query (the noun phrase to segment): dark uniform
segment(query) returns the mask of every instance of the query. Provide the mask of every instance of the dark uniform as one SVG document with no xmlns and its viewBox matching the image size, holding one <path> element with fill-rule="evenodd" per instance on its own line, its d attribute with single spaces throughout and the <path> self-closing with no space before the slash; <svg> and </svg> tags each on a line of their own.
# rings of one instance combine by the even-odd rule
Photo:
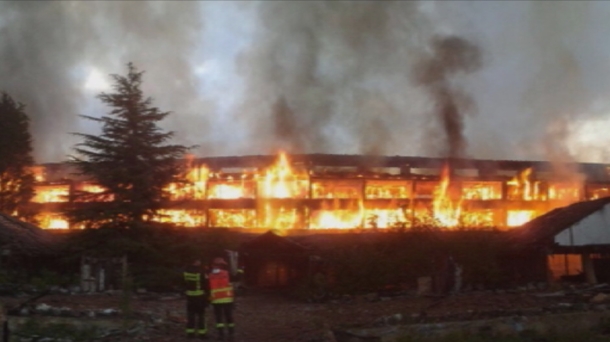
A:
<svg viewBox="0 0 610 342">
<path fill-rule="evenodd" d="M 203 338 L 207 336 L 207 329 L 205 319 L 205 310 L 208 305 L 209 288 L 209 284 L 206 273 L 202 266 L 194 263 L 194 264 L 187 267 L 184 272 L 184 278 L 186 290 L 187 304 L 187 319 L 186 332 L 189 337 L 194 337 L 196 334 Z"/>
</svg>

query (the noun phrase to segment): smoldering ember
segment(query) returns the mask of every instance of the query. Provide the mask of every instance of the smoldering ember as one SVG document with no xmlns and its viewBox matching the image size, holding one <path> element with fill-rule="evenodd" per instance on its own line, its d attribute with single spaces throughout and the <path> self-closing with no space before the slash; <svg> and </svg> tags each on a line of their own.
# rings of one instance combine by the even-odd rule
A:
<svg viewBox="0 0 610 342">
<path fill-rule="evenodd" d="M 0 316 L 3 342 L 48 341 L 181 341 L 187 338 L 233 341 L 302 342 L 393 341 L 607 341 L 610 334 L 610 161 L 607 147 L 609 82 L 598 77 L 606 72 L 609 4 L 601 2 L 292 2 L 32 2 L 0 1 L 0 281 Z"/>
</svg>

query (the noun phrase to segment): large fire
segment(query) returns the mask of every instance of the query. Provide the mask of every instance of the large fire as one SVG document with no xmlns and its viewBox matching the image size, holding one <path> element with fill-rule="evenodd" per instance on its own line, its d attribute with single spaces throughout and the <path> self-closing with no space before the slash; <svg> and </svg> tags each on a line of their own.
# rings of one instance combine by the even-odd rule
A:
<svg viewBox="0 0 610 342">
<path fill-rule="evenodd" d="M 556 207 L 588 198 L 592 199 L 610 195 L 609 186 L 605 184 L 585 186 L 582 182 L 545 180 L 539 178 L 531 167 L 513 176 L 502 176 L 480 179 L 475 176 L 458 175 L 446 164 L 439 173 L 420 177 L 393 175 L 380 173 L 367 176 L 352 172 L 347 175 L 291 163 L 288 155 L 280 153 L 275 163 L 265 168 L 237 169 L 211 169 L 203 164 L 197 164 L 194 158 L 187 158 L 183 180 L 169 184 L 165 189 L 172 204 L 170 208 L 160 211 L 154 219 L 161 222 L 171 222 L 183 227 L 225 227 L 291 229 L 374 229 L 407 228 L 419 225 L 428 225 L 452 229 L 460 227 L 495 227 L 504 229 L 520 225 Z M 44 205 L 54 203 L 58 205 L 76 200 L 70 198 L 74 191 L 101 195 L 106 190 L 91 183 L 53 183 L 46 180 L 44 169 L 35 169 L 37 183 L 33 202 Z M 37 220 L 43 228 L 64 229 L 71 228 L 65 217 L 52 210 L 41 210 Z M 97 196 L 97 200 L 111 201 L 113 196 Z"/>
</svg>

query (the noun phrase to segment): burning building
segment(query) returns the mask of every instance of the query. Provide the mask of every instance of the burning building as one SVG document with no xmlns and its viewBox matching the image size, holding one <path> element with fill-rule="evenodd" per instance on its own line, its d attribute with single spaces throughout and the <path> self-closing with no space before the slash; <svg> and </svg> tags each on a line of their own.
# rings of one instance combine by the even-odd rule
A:
<svg viewBox="0 0 610 342">
<path fill-rule="evenodd" d="M 251 229 L 309 230 L 410 228 L 420 225 L 431 225 L 453 229 L 461 227 L 510 229 L 556 208 L 580 201 L 610 196 L 610 164 L 573 164 L 560 166 L 547 162 L 425 158 L 421 157 L 342 155 L 315 154 L 293 155 L 274 155 L 188 159 L 185 182 L 170 184 L 167 188 L 171 199 L 156 220 L 187 227 L 225 227 Z M 60 214 L 67 205 L 77 205 L 74 194 L 78 192 L 101 192 L 100 186 L 75 177 L 67 164 L 45 164 L 34 168 L 37 182 L 32 203 L 39 213 L 40 226 L 49 229 L 76 229 Z"/>
</svg>

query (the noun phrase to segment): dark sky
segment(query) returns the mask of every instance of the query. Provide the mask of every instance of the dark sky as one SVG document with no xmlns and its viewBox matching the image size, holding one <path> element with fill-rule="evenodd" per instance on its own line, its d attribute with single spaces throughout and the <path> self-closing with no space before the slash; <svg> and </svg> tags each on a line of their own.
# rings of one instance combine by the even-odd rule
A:
<svg viewBox="0 0 610 342">
<path fill-rule="evenodd" d="M 99 128 L 78 118 L 79 114 L 101 116 L 107 111 L 94 96 L 108 89 L 109 74 L 123 74 L 129 61 L 145 71 L 144 90 L 159 108 L 174 112 L 163 126 L 176 132 L 177 142 L 201 145 L 194 153 L 203 156 L 273 153 L 280 149 L 299 152 L 440 156 L 457 153 L 468 157 L 500 159 L 541 159 L 610 162 L 610 100 L 610 2 L 445 1 L 403 2 L 276 2 L 184 2 L 140 1 L 76 2 L 66 1 L 40 2 L 4 1 L 0 3 L 0 88 L 27 105 L 35 140 L 35 157 L 38 162 L 63 161 L 77 141 L 69 132 L 96 132 Z M 450 42 L 440 49 L 439 41 Z M 422 79 L 422 69 L 429 77 Z"/>
</svg>

